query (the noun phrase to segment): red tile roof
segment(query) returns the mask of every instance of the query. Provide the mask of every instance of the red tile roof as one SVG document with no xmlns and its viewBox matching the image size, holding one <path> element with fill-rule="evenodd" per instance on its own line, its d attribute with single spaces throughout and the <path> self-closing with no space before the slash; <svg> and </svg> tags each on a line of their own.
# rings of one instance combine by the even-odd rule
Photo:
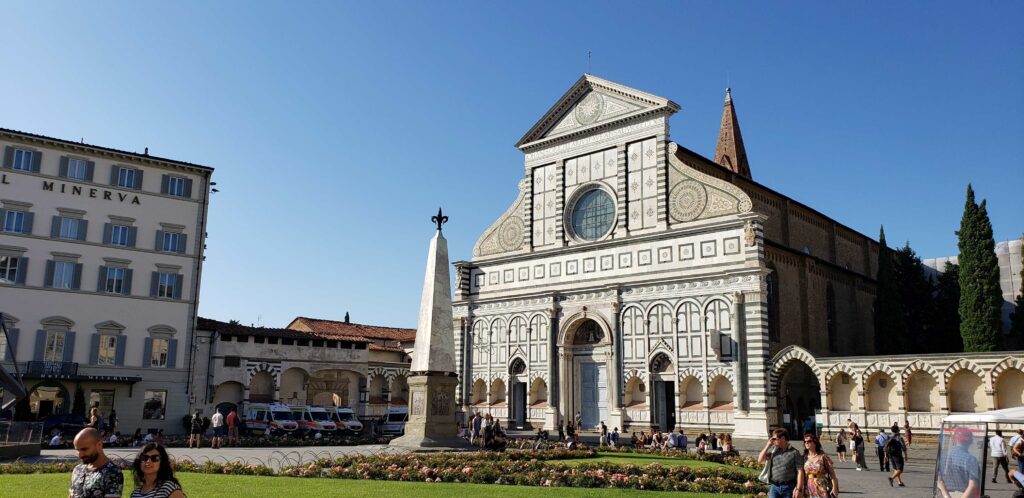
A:
<svg viewBox="0 0 1024 498">
<path fill-rule="evenodd" d="M 411 343 L 415 341 L 416 329 L 386 327 L 343 322 L 305 317 L 297 317 L 286 328 L 294 330 L 298 327 L 303 327 L 320 334 L 341 334 L 350 336 L 363 337 L 369 339 L 379 339 Z"/>
<path fill-rule="evenodd" d="M 405 353 L 406 351 L 400 347 L 386 346 L 371 342 L 368 346 L 370 350 L 377 351 L 383 351 L 399 353 Z"/>
<path fill-rule="evenodd" d="M 242 336 L 273 337 L 299 339 L 318 339 L 344 341 L 360 343 L 371 343 L 372 339 L 364 337 L 339 333 L 326 333 L 322 332 L 297 330 L 284 328 L 253 327 L 229 323 L 211 319 L 199 317 L 197 321 L 197 330 L 212 330 L 226 336 Z"/>
</svg>

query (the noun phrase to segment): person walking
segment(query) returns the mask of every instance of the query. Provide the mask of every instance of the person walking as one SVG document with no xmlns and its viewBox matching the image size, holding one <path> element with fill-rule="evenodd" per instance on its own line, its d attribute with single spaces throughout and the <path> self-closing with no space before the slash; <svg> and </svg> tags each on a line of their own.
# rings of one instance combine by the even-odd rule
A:
<svg viewBox="0 0 1024 498">
<path fill-rule="evenodd" d="M 1012 456 L 1017 459 L 1017 468 L 1018 472 L 1024 473 L 1024 429 L 1018 429 L 1016 435 L 1012 437 L 1009 444 L 1009 448 Z"/>
<path fill-rule="evenodd" d="M 79 432 L 75 437 L 73 443 L 78 457 L 81 463 L 77 465 L 72 472 L 69 498 L 121 498 L 123 490 L 123 475 L 121 469 L 107 458 L 103 450 L 102 436 L 96 428 L 88 427 Z"/>
<path fill-rule="evenodd" d="M 577 412 L 574 421 L 574 428 L 578 431 L 581 427 L 582 421 L 581 412 Z"/>
<path fill-rule="evenodd" d="M 480 444 L 481 433 L 482 427 L 482 417 L 478 410 L 474 415 L 473 419 L 471 422 L 472 426 L 471 435 L 471 444 Z"/>
<path fill-rule="evenodd" d="M 201 412 L 200 410 L 196 410 L 190 422 L 190 434 L 187 447 L 192 448 L 194 443 L 195 448 L 200 448 L 203 430 L 203 422 Z"/>
<path fill-rule="evenodd" d="M 130 497 L 135 498 L 186 498 L 178 480 L 174 477 L 173 470 L 169 457 L 163 446 L 151 442 L 143 447 L 135 459 L 132 466 L 132 475 L 135 487 Z"/>
<path fill-rule="evenodd" d="M 847 444 L 848 437 L 846 432 L 844 428 L 840 428 L 835 440 L 837 447 L 837 455 L 840 462 L 846 462 Z"/>
<path fill-rule="evenodd" d="M 909 421 L 909 419 L 905 419 L 905 424 L 904 422 L 903 430 L 906 444 L 908 451 L 911 446 L 912 442 L 912 436 L 911 427 Z"/>
<path fill-rule="evenodd" d="M 610 437 L 610 444 L 611 448 L 615 449 L 619 443 L 619 439 L 620 435 L 618 427 L 615 427 L 611 433 L 609 437 Z"/>
<path fill-rule="evenodd" d="M 1003 438 L 1002 431 L 997 429 L 994 435 L 989 439 L 990 456 L 993 460 L 993 476 L 991 482 L 996 484 L 998 475 L 997 470 L 1001 465 L 1003 469 L 1003 473 L 1007 478 L 1007 483 L 1012 482 L 1009 478 L 1009 473 L 1006 442 Z"/>
<path fill-rule="evenodd" d="M 866 462 L 865 447 L 863 435 L 859 429 L 856 429 L 853 436 L 854 454 L 858 471 L 864 470 L 868 470 Z"/>
<path fill-rule="evenodd" d="M 603 447 L 607 445 L 608 441 L 608 429 L 604 421 L 601 421 L 599 425 L 599 435 L 600 433 L 599 442 L 599 447 Z"/>
<path fill-rule="evenodd" d="M 898 482 L 900 487 L 904 487 L 905 485 L 902 479 L 906 456 L 906 446 L 899 432 L 897 426 L 897 431 L 890 436 L 885 447 L 885 453 L 888 464 L 887 466 L 892 468 L 893 474 L 887 478 L 892 487 L 894 481 Z"/>
<path fill-rule="evenodd" d="M 558 440 L 561 441 L 565 439 L 565 434 L 564 425 L 560 418 L 557 426 L 558 434 Z"/>
<path fill-rule="evenodd" d="M 219 449 L 223 438 L 227 433 L 224 421 L 224 416 L 220 411 L 215 409 L 215 410 L 211 417 L 211 425 L 213 429 L 212 448 L 215 449 Z"/>
<path fill-rule="evenodd" d="M 881 472 L 887 472 L 890 470 L 886 456 L 885 448 L 890 436 L 886 433 L 884 428 L 879 430 L 879 434 L 875 438 L 874 442 L 875 442 L 876 455 L 879 460 L 879 467 Z M 898 431 L 898 426 L 896 430 Z"/>
<path fill-rule="evenodd" d="M 973 435 L 970 430 L 963 428 L 957 428 L 952 435 L 953 447 L 940 464 L 941 471 L 937 472 L 936 489 L 943 498 L 975 497 L 980 493 L 980 464 L 977 459 L 970 451 L 973 441 Z"/>
<path fill-rule="evenodd" d="M 800 453 L 789 444 L 788 433 L 787 429 L 777 429 L 772 432 L 771 437 L 758 455 L 758 465 L 768 465 L 768 473 L 770 488 L 768 498 L 791 498 L 802 495 L 804 479 L 804 460 Z"/>
<path fill-rule="evenodd" d="M 107 419 L 108 421 L 107 426 L 107 430 L 112 433 L 117 431 L 118 422 L 118 418 L 114 409 L 111 409 Z"/>
<path fill-rule="evenodd" d="M 804 486 L 803 498 L 833 498 L 839 496 L 839 485 L 832 460 L 824 452 L 818 437 L 812 433 L 803 435 L 804 449 L 803 455 L 804 463 L 803 468 L 806 479 Z"/>
</svg>

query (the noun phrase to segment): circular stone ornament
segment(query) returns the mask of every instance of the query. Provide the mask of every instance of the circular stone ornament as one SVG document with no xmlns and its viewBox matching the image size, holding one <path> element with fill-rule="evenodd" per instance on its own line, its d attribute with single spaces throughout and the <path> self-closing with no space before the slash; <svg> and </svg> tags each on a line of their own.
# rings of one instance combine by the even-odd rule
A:
<svg viewBox="0 0 1024 498">
<path fill-rule="evenodd" d="M 500 247 L 505 251 L 511 251 L 521 248 L 523 241 L 523 234 L 524 224 L 520 217 L 516 216 L 511 218 L 503 224 L 499 230 L 498 239 Z"/>
<path fill-rule="evenodd" d="M 697 218 L 703 211 L 707 203 L 707 193 L 703 186 L 698 182 L 691 180 L 686 180 L 678 184 L 670 191 L 669 202 L 670 215 L 675 219 L 679 221 L 691 221 Z"/>
<path fill-rule="evenodd" d="M 603 112 L 604 108 L 604 100 L 603 96 L 596 92 L 592 91 L 579 102 L 575 109 L 575 117 L 578 122 L 583 125 L 588 125 L 596 122 Z"/>
</svg>

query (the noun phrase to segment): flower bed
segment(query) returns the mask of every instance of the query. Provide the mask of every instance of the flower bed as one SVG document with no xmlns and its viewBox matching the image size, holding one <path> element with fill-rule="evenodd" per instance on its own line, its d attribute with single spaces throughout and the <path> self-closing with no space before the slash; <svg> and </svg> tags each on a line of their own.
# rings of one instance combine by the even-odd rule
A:
<svg viewBox="0 0 1024 498">
<path fill-rule="evenodd" d="M 545 460 L 589 458 L 597 455 L 592 451 L 547 450 L 538 452 L 524 452 L 486 453 L 480 452 L 362 456 L 344 457 L 332 460 L 321 460 L 310 464 L 282 468 L 279 474 L 296 477 L 318 477 L 426 482 L 442 482 L 562 487 L 619 488 L 670 491 L 753 494 L 766 491 L 765 487 L 748 473 L 729 469 L 692 469 L 685 466 L 670 467 L 653 464 L 643 466 L 603 463 L 582 463 L 575 465 L 549 462 Z"/>
</svg>

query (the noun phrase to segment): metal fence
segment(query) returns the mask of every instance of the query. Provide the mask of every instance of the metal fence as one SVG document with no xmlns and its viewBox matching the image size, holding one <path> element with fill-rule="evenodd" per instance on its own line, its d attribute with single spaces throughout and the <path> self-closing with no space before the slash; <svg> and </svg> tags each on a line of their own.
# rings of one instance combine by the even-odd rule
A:
<svg viewBox="0 0 1024 498">
<path fill-rule="evenodd" d="M 42 422 L 28 422 L 0 421 L 0 445 L 41 444 L 43 435 L 42 426 Z"/>
</svg>

